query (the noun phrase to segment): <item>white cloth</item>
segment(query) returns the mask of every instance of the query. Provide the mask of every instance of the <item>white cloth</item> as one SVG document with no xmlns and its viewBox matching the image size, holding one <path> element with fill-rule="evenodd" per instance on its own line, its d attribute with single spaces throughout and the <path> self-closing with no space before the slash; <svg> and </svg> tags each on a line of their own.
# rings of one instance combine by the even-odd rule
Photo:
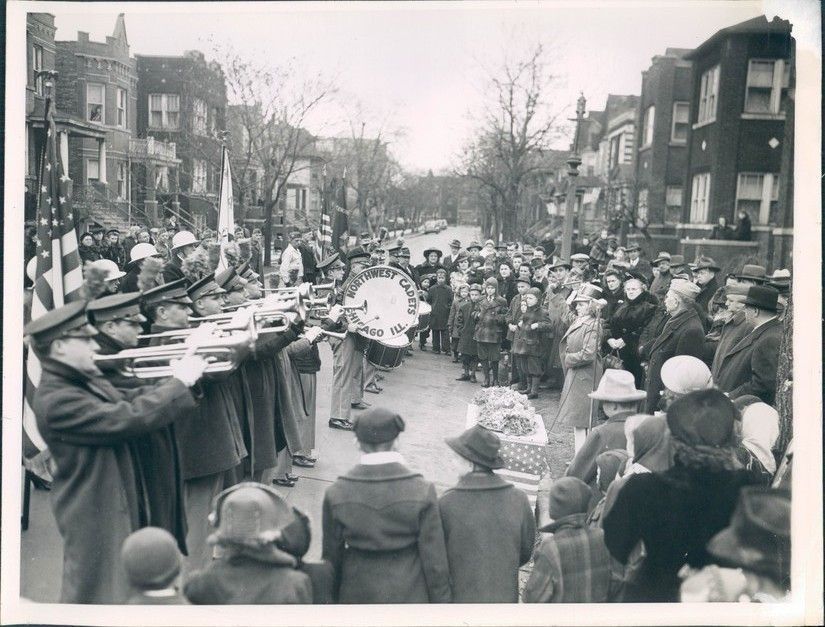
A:
<svg viewBox="0 0 825 627">
<path fill-rule="evenodd" d="M 376 465 L 392 463 L 399 463 L 404 464 L 405 462 L 401 454 L 395 451 L 382 452 L 366 453 L 361 455 L 360 462 L 363 465 Z"/>
<path fill-rule="evenodd" d="M 283 282 L 288 282 L 290 270 L 297 268 L 298 270 L 299 284 L 302 280 L 303 274 L 304 273 L 301 253 L 290 243 L 283 252 L 281 259 L 281 263 L 279 273 L 280 277 Z"/>
<path fill-rule="evenodd" d="M 776 465 L 772 449 L 779 435 L 779 414 L 774 408 L 767 404 L 762 402 L 749 405 L 743 412 L 742 421 L 742 432 L 741 439 L 743 446 L 749 450 L 762 464 L 769 473 L 773 474 L 776 470 Z"/>
</svg>

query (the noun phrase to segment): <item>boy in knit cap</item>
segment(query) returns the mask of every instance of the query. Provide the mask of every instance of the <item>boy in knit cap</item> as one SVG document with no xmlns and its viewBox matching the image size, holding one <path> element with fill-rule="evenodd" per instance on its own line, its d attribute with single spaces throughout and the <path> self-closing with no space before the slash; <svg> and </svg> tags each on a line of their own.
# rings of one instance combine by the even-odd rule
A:
<svg viewBox="0 0 825 627">
<path fill-rule="evenodd" d="M 480 302 L 478 310 L 474 314 L 476 321 L 476 326 L 474 338 L 477 342 L 479 359 L 481 363 L 485 378 L 483 387 L 499 386 L 499 363 L 501 352 L 501 343 L 504 335 L 503 331 L 507 315 L 507 301 L 502 297 L 497 295 L 498 289 L 498 280 L 494 277 L 490 277 L 484 281 L 484 296 Z"/>
<path fill-rule="evenodd" d="M 534 568 L 526 587 L 523 600 L 529 603 L 601 603 L 609 601 L 618 590 L 618 578 L 614 576 L 614 562 L 606 548 L 602 529 L 586 525 L 587 512 L 592 496 L 590 488 L 580 479 L 573 477 L 564 477 L 555 482 L 549 491 L 549 501 L 545 507 L 551 521 L 539 530 L 549 534 L 544 537 L 534 554 Z"/>
<path fill-rule="evenodd" d="M 121 551 L 121 559 L 129 581 L 136 593 L 128 599 L 128 604 L 145 605 L 163 605 L 188 604 L 180 593 L 176 586 L 181 566 L 181 556 L 175 539 L 167 530 L 156 527 L 145 527 L 133 533 L 124 541 Z"/>
</svg>

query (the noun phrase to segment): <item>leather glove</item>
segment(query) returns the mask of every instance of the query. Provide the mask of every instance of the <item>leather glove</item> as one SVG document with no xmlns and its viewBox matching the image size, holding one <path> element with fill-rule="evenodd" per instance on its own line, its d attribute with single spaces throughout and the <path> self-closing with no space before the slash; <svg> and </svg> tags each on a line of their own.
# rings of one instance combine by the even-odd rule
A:
<svg viewBox="0 0 825 627">
<path fill-rule="evenodd" d="M 193 355 L 176 360 L 170 362 L 171 376 L 179 380 L 187 387 L 192 387 L 202 376 L 208 364 L 206 360 L 201 357 Z"/>
</svg>

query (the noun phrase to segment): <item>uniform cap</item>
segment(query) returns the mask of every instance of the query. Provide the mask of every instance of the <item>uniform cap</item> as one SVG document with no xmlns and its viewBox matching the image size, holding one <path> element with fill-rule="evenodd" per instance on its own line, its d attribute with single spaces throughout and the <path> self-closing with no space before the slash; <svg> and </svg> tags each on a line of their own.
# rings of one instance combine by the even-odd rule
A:
<svg viewBox="0 0 825 627">
<path fill-rule="evenodd" d="M 410 258 L 411 256 L 410 249 L 405 246 L 401 248 L 399 255 L 399 257 L 406 258 Z"/>
<path fill-rule="evenodd" d="M 32 338 L 35 342 L 44 343 L 65 337 L 91 337 L 97 334 L 97 330 L 89 324 L 86 312 L 86 301 L 81 301 L 72 302 L 52 310 L 32 321 L 25 327 L 24 333 Z"/>
<path fill-rule="evenodd" d="M 179 231 L 173 236 L 171 248 L 174 250 L 189 245 L 195 245 L 199 244 L 199 240 L 189 231 Z"/>
<path fill-rule="evenodd" d="M 184 278 L 176 280 L 145 291 L 142 296 L 144 306 L 149 306 L 161 303 L 168 302 L 188 305 L 193 302 L 189 297 L 187 291 L 188 280 Z"/>
<path fill-rule="evenodd" d="M 216 281 L 214 273 L 209 273 L 191 285 L 187 290 L 189 297 L 194 301 L 203 297 L 225 293 L 227 291 L 220 287 Z"/>
<path fill-rule="evenodd" d="M 242 290 L 244 289 L 244 279 L 238 275 L 237 271 L 232 266 L 215 275 L 215 281 L 219 287 L 223 289 L 227 292 Z"/>
<path fill-rule="evenodd" d="M 106 276 L 105 281 L 110 281 L 118 279 L 126 275 L 117 265 L 114 261 L 107 259 L 100 259 L 95 261 L 91 262 L 91 266 L 106 272 Z"/>
<path fill-rule="evenodd" d="M 144 527 L 128 536 L 121 547 L 121 560 L 129 580 L 134 587 L 141 590 L 166 588 L 178 576 L 180 569 L 181 556 L 175 539 L 167 530 L 156 527 Z"/>
<path fill-rule="evenodd" d="M 96 323 L 114 320 L 125 320 L 135 322 L 145 322 L 146 318 L 142 315 L 140 307 L 141 303 L 141 295 L 138 291 L 129 293 L 108 295 L 90 302 L 87 307 L 88 316 L 92 323 Z"/>
<path fill-rule="evenodd" d="M 370 253 L 367 252 L 360 248 L 354 248 L 347 253 L 347 260 L 350 261 L 363 258 L 364 259 L 370 259 L 371 257 Z"/>
<path fill-rule="evenodd" d="M 368 410 L 355 418 L 354 425 L 355 434 L 358 440 L 365 443 L 378 444 L 394 440 L 405 428 L 405 423 L 402 417 L 393 411 L 379 407 L 375 407 Z"/>
<path fill-rule="evenodd" d="M 158 257 L 160 255 L 154 245 L 147 243 L 139 243 L 132 247 L 130 251 L 130 264 L 139 261 L 148 257 Z"/>
</svg>

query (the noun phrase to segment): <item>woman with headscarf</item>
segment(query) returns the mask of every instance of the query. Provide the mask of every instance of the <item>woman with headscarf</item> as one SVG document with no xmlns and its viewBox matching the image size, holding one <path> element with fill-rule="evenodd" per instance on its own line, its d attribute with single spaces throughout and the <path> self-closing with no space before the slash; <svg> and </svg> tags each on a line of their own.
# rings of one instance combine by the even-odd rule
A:
<svg viewBox="0 0 825 627">
<path fill-rule="evenodd" d="M 634 582 L 627 590 L 626 600 L 630 602 L 656 602 L 677 601 L 680 582 L 677 573 L 686 563 L 695 568 L 704 566 L 710 561 L 706 546 L 709 540 L 729 523 L 741 488 L 754 482 L 751 473 L 741 468 L 734 454 L 736 407 L 721 391 L 710 389 L 690 393 L 677 400 L 668 408 L 667 419 L 673 456 L 673 467 L 663 472 L 633 474 L 618 493 L 615 503 L 604 516 L 605 541 L 609 551 L 620 563 L 627 563 L 639 541 L 643 541 L 647 554 Z"/>
<path fill-rule="evenodd" d="M 758 482 L 765 485 L 769 485 L 776 471 L 776 462 L 772 449 L 779 435 L 779 413 L 772 407 L 761 401 L 747 406 L 742 413 L 741 436 L 740 444 L 736 449 L 736 456 L 743 467 L 752 472 Z"/>
</svg>

